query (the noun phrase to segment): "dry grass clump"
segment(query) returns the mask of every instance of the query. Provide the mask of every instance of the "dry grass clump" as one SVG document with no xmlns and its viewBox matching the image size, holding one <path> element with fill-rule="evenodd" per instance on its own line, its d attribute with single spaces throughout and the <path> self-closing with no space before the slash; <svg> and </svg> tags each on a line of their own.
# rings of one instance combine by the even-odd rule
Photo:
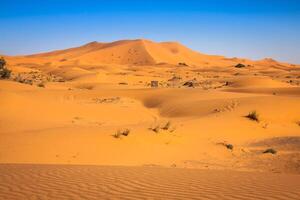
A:
<svg viewBox="0 0 300 200">
<path fill-rule="evenodd" d="M 45 85 L 42 81 L 41 83 L 37 84 L 38 87 L 43 87 L 44 89 Z"/>
<path fill-rule="evenodd" d="M 234 146 L 232 144 L 224 142 L 221 142 L 216 144 L 221 145 L 225 147 L 230 150 L 233 150 Z"/>
<path fill-rule="evenodd" d="M 184 62 L 179 62 L 178 65 L 181 66 L 189 66 Z"/>
<path fill-rule="evenodd" d="M 248 115 L 244 116 L 251 120 L 259 122 L 259 114 L 255 111 L 250 112 Z"/>
<path fill-rule="evenodd" d="M 247 67 L 243 64 L 240 63 L 236 65 L 235 68 L 242 68 Z"/>
<path fill-rule="evenodd" d="M 165 122 L 167 123 L 160 128 L 164 130 L 169 130 L 171 125 L 171 122 L 169 121 L 167 122 Z"/>
<path fill-rule="evenodd" d="M 268 153 L 275 154 L 278 152 L 274 149 L 270 148 L 268 149 L 267 149 L 264 151 L 263 152 L 264 154 Z"/>
<path fill-rule="evenodd" d="M 168 121 L 165 123 L 156 124 L 150 127 L 149 130 L 150 130 L 156 133 L 159 133 L 161 129 L 162 130 L 172 132 L 176 129 L 170 127 L 172 126 L 171 121 Z"/>
<path fill-rule="evenodd" d="M 4 60 L 5 59 L 1 57 L 0 60 L 0 79 L 6 79 L 10 78 L 11 74 L 11 70 L 9 70 L 5 67 L 6 65 L 6 61 Z"/>
<path fill-rule="evenodd" d="M 148 129 L 156 133 L 159 133 L 160 129 L 160 126 L 158 125 L 156 125 L 151 127 Z"/>
<path fill-rule="evenodd" d="M 121 136 L 128 136 L 130 132 L 130 130 L 128 129 L 121 129 L 123 130 L 118 130 L 115 134 L 111 135 L 115 138 L 121 138 Z"/>
</svg>

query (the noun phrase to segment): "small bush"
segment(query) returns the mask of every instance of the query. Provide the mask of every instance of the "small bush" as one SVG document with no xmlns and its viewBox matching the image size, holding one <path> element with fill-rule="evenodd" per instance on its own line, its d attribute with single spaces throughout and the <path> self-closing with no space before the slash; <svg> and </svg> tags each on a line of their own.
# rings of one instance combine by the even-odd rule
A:
<svg viewBox="0 0 300 200">
<path fill-rule="evenodd" d="M 268 149 L 267 149 L 264 151 L 263 152 L 264 154 L 268 153 L 275 154 L 278 152 L 274 149 L 270 148 Z"/>
<path fill-rule="evenodd" d="M 183 66 L 189 66 L 184 62 L 179 62 L 178 65 Z"/>
<path fill-rule="evenodd" d="M 2 79 L 6 79 L 10 78 L 11 72 L 12 71 L 7 69 L 7 68 L 3 68 L 5 69 L 0 70 L 0 78 Z"/>
<path fill-rule="evenodd" d="M 249 113 L 246 117 L 251 120 L 259 122 L 259 116 L 257 112 L 255 111 L 253 111 Z"/>
<path fill-rule="evenodd" d="M 216 144 L 221 145 L 225 147 L 230 150 L 233 150 L 234 146 L 231 144 L 225 142 L 221 142 Z"/>
<path fill-rule="evenodd" d="M 247 67 L 243 64 L 240 63 L 236 65 L 235 68 L 242 68 Z"/>
<path fill-rule="evenodd" d="M 119 131 L 121 135 L 126 136 L 128 136 L 130 132 L 130 130 L 129 129 L 126 129 Z"/>
<path fill-rule="evenodd" d="M 39 87 L 43 87 L 44 88 L 45 87 L 44 82 L 43 84 L 42 82 L 37 85 Z"/>
<path fill-rule="evenodd" d="M 233 145 L 231 144 L 225 144 L 225 147 L 228 149 L 233 150 Z"/>
<path fill-rule="evenodd" d="M 6 64 L 6 62 L 2 56 L 0 59 L 0 69 L 4 69 Z"/>
<path fill-rule="evenodd" d="M 184 83 L 183 86 L 190 87 L 194 87 L 194 83 L 192 81 L 188 81 Z"/>
<path fill-rule="evenodd" d="M 0 58 L 0 79 L 6 79 L 10 78 L 11 72 L 11 70 L 10 70 L 5 67 L 6 63 L 7 62 L 3 59 L 5 58 Z"/>
</svg>

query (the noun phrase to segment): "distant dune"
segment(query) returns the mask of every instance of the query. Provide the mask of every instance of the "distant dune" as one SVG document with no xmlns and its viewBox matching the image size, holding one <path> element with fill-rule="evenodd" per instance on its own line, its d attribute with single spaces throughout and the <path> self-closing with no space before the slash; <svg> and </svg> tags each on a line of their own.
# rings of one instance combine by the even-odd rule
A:
<svg viewBox="0 0 300 200">
<path fill-rule="evenodd" d="M 253 64 L 265 66 L 289 66 L 289 64 L 284 63 L 280 63 L 272 59 L 264 59 L 260 61 L 252 61 L 247 59 L 233 58 L 226 58 L 222 56 L 206 55 L 192 50 L 177 42 L 161 42 L 159 43 L 148 40 L 140 39 L 135 40 L 123 40 L 107 43 L 92 42 L 79 47 L 37 54 L 26 56 L 17 57 L 19 61 L 26 62 L 46 63 L 67 64 L 109 64 L 132 65 L 153 65 L 162 63 L 177 64 L 181 63 L 189 65 L 220 66 L 230 66 L 238 63 L 242 63 L 246 65 L 253 65 Z"/>
</svg>

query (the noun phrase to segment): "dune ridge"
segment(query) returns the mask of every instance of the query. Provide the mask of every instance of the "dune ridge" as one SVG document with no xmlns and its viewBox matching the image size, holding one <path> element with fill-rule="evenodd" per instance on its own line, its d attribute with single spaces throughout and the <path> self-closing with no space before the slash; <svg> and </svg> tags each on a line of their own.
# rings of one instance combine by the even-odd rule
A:
<svg viewBox="0 0 300 200">
<path fill-rule="evenodd" d="M 16 56 L 17 60 L 22 60 L 28 62 L 44 63 L 51 62 L 59 65 L 70 64 L 93 64 L 97 63 L 108 64 L 135 65 L 153 65 L 161 63 L 166 63 L 173 64 L 184 63 L 188 65 L 221 66 L 230 66 L 238 63 L 242 63 L 246 65 L 255 65 L 279 67 L 290 67 L 290 65 L 286 63 L 281 63 L 269 58 L 264 59 L 257 61 L 253 61 L 248 59 L 234 58 L 225 58 L 224 56 L 208 55 L 197 52 L 192 50 L 177 42 L 156 42 L 144 39 L 137 39 L 135 40 L 123 40 L 107 43 L 95 42 L 91 42 L 81 46 L 68 49 L 22 56 Z"/>
</svg>

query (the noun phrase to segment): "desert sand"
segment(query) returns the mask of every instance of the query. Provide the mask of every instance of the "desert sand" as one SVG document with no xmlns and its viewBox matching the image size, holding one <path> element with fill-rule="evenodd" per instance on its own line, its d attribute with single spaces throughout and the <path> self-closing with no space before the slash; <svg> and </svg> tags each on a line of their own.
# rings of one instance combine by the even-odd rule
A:
<svg viewBox="0 0 300 200">
<path fill-rule="evenodd" d="M 13 71 L 10 79 L 0 80 L 0 198 L 7 199 L 204 199 L 300 199 L 300 65 L 279 62 L 269 58 L 256 61 L 248 59 L 234 58 L 198 53 L 176 42 L 163 42 L 159 43 L 147 40 L 123 40 L 110 43 L 91 42 L 80 47 L 32 55 L 14 56 L 4 56 L 8 68 Z M 151 87 L 151 83 L 157 83 L 157 87 Z"/>
</svg>

